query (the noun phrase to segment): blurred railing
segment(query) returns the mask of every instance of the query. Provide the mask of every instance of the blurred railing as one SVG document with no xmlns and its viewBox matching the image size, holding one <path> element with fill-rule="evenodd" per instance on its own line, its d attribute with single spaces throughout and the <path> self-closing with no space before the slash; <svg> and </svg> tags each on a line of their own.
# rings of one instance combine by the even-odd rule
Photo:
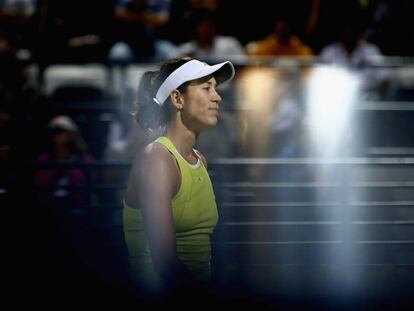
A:
<svg viewBox="0 0 414 311">
<path fill-rule="evenodd" d="M 414 277 L 414 158 L 336 158 L 328 159 L 306 158 L 287 159 L 275 158 L 238 158 L 218 159 L 209 163 L 209 171 L 214 185 L 219 212 L 219 222 L 213 237 L 213 271 L 216 279 L 220 284 L 242 288 L 248 288 L 254 292 L 282 295 L 336 295 L 338 289 L 351 295 L 398 298 L 412 292 L 411 283 Z M 123 240 L 122 221 L 122 197 L 129 164 L 97 162 L 93 164 L 72 163 L 63 165 L 59 168 L 77 167 L 87 172 L 89 183 L 80 188 L 60 187 L 61 189 L 81 191 L 93 199 L 87 204 L 58 210 L 60 206 L 44 206 L 34 203 L 32 208 L 39 212 L 40 222 L 65 233 L 65 240 L 87 264 L 90 269 L 97 271 L 112 282 L 122 282 L 126 274 L 126 248 Z M 101 178 L 107 171 L 118 172 L 118 184 Z M 50 187 L 35 187 L 35 194 L 57 190 Z M 57 165 L 41 165 L 40 169 L 56 169 Z"/>
<path fill-rule="evenodd" d="M 212 170 L 219 199 L 220 221 L 214 240 L 215 252 L 214 260 L 218 277 L 223 278 L 223 282 L 232 281 L 236 284 L 245 283 L 264 292 L 298 295 L 329 293 L 333 295 L 339 290 L 343 293 L 350 291 L 355 295 L 396 296 L 410 292 L 406 285 L 412 280 L 414 269 L 414 207 L 413 158 L 364 158 L 306 159 L 257 159 L 222 159 L 213 164 Z"/>
</svg>

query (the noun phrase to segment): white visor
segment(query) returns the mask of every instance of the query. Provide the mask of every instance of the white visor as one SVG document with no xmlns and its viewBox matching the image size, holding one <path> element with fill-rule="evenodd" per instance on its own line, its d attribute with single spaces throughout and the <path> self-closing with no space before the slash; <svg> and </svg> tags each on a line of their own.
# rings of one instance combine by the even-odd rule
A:
<svg viewBox="0 0 414 311">
<path fill-rule="evenodd" d="M 215 78 L 218 85 L 219 84 L 232 79 L 235 74 L 234 66 L 231 62 L 227 61 L 211 66 L 203 62 L 196 60 L 191 60 L 182 65 L 170 74 L 161 85 L 158 90 L 154 99 L 154 101 L 161 107 L 172 91 L 176 89 L 184 83 L 189 81 L 198 79 L 212 74 Z"/>
</svg>

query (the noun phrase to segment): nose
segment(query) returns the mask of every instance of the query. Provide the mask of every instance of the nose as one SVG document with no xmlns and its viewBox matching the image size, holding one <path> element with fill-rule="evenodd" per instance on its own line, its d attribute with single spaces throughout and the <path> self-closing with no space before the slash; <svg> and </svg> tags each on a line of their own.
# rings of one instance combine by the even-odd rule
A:
<svg viewBox="0 0 414 311">
<path fill-rule="evenodd" d="M 218 93 L 216 89 L 214 89 L 213 100 L 214 101 L 218 103 L 222 100 L 222 98 L 219 93 Z"/>
</svg>

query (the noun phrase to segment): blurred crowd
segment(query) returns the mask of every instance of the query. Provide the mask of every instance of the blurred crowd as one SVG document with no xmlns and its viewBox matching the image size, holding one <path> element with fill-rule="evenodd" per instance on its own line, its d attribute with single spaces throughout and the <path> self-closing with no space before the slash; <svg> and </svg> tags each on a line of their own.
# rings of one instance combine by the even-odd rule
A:
<svg viewBox="0 0 414 311">
<path fill-rule="evenodd" d="M 300 0 L 269 2 L 262 0 L 253 3 L 225 0 L 93 0 L 86 1 L 71 0 L 6 0 L 0 2 L 1 49 L 16 52 L 19 58 L 47 65 L 56 62 L 102 62 L 122 60 L 144 62 L 162 59 L 181 54 L 188 54 L 199 57 L 226 57 L 246 54 L 251 55 L 304 55 L 319 54 L 323 48 L 339 39 L 347 21 L 351 19 L 356 22 L 363 21 L 360 26 L 364 38 L 377 46 L 384 55 L 413 55 L 413 5 L 411 1 L 401 0 L 363 0 L 341 1 L 315 0 L 308 1 Z"/>
<path fill-rule="evenodd" d="M 0 0 L 0 156 L 4 164 L 9 161 L 59 159 L 63 156 L 51 146 L 51 142 L 58 144 L 69 143 L 72 139 L 64 138 L 62 132 L 72 132 L 83 138 L 82 154 L 76 151 L 76 159 L 83 159 L 83 152 L 89 152 L 88 161 L 95 159 L 129 161 L 138 147 L 146 142 L 129 116 L 129 106 L 122 106 L 122 102 L 133 101 L 133 96 L 123 89 L 121 93 L 106 92 L 112 76 L 101 75 L 98 68 L 90 68 L 88 64 L 99 64 L 110 67 L 134 64 L 144 66 L 170 58 L 188 55 L 204 60 L 232 60 L 236 65 L 266 57 L 292 57 L 316 59 L 321 62 L 342 64 L 360 68 L 384 56 L 414 56 L 414 3 L 406 0 L 306 0 L 274 1 L 186 0 Z M 237 155 L 238 134 L 242 132 L 230 111 L 233 94 L 226 95 L 229 101 L 223 102 L 222 123 L 209 135 L 223 139 L 222 132 L 226 133 L 227 144 L 221 144 L 224 150 L 210 149 L 212 139 L 200 139 L 200 146 L 207 155 L 214 158 Z M 282 116 L 298 115 L 286 99 L 272 129 L 277 131 L 291 120 Z M 62 70 L 52 71 L 60 64 L 84 65 L 82 74 Z M 55 117 L 69 118 L 64 129 L 57 131 Z M 71 83 L 56 86 L 62 76 Z M 86 78 L 93 86 L 82 83 Z M 62 159 L 70 159 L 71 155 L 65 154 Z M 41 184 L 48 178 L 39 178 Z"/>
</svg>

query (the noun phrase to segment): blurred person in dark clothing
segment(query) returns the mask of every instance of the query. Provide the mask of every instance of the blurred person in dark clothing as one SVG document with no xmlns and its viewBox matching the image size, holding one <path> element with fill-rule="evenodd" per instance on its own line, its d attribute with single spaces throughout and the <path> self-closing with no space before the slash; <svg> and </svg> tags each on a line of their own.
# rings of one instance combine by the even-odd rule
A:
<svg viewBox="0 0 414 311">
<path fill-rule="evenodd" d="M 112 0 L 90 0 L 86 1 L 78 0 L 40 0 L 38 3 L 38 12 L 36 15 L 37 41 L 34 47 L 34 59 L 44 65 L 66 62 L 70 63 L 87 62 L 104 62 L 110 46 L 110 42 L 112 34 L 113 16 L 114 9 Z"/>
<path fill-rule="evenodd" d="M 51 167 L 39 168 L 35 174 L 35 185 L 40 188 L 39 195 L 39 202 L 40 206 L 56 207 L 62 210 L 67 209 L 71 211 L 75 210 L 83 205 L 90 203 L 90 196 L 83 187 L 87 187 L 88 179 L 92 177 L 81 167 L 77 167 L 76 163 L 92 163 L 96 160 L 88 151 L 88 147 L 80 133 L 78 127 L 72 119 L 64 115 L 53 117 L 49 124 L 49 139 L 48 149 L 41 153 L 37 158 L 37 164 L 51 164 Z M 61 164 L 74 164 L 75 166 L 58 166 Z"/>
<path fill-rule="evenodd" d="M 184 43 L 192 38 L 192 29 L 190 26 L 190 16 L 195 12 L 199 10 L 207 10 L 211 12 L 216 12 L 220 9 L 221 1 L 219 0 L 171 0 L 170 9 L 170 14 L 168 22 L 163 28 L 160 33 L 161 36 L 177 45 Z"/>
</svg>

